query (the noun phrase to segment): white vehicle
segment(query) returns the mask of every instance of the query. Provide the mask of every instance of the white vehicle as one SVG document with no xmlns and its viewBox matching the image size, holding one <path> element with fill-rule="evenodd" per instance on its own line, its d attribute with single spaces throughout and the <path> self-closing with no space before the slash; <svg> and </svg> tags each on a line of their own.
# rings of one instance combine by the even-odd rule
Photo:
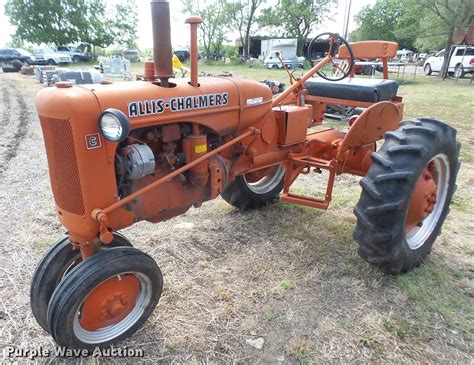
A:
<svg viewBox="0 0 474 365">
<path fill-rule="evenodd" d="M 456 78 L 462 78 L 466 73 L 470 73 L 474 72 L 474 47 L 470 46 L 455 46 L 449 61 L 448 72 L 454 74 Z M 424 64 L 424 71 L 426 75 L 430 75 L 434 72 L 440 72 L 442 67 L 444 58 L 445 50 L 441 50 L 435 55 L 427 58 Z"/>
<path fill-rule="evenodd" d="M 35 48 L 33 54 L 35 64 L 47 64 L 52 65 L 69 64 L 73 61 L 70 56 L 65 54 L 55 52 L 51 49 L 45 48 Z"/>
<path fill-rule="evenodd" d="M 277 56 L 277 53 L 279 53 L 282 60 L 285 65 L 290 69 L 294 69 L 299 67 L 303 68 L 304 57 L 292 57 L 290 58 L 285 56 L 282 52 L 283 51 L 275 50 L 268 53 L 264 60 L 264 67 L 269 69 L 274 68 L 284 68 L 280 60 Z"/>
</svg>

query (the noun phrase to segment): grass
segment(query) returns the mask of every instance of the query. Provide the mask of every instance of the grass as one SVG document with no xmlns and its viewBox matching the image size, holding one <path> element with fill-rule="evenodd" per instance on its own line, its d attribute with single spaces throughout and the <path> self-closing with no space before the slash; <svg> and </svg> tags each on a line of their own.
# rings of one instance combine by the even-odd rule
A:
<svg viewBox="0 0 474 365">
<path fill-rule="evenodd" d="M 213 363 L 250 362 L 274 363 L 282 356 L 304 363 L 418 363 L 469 363 L 472 359 L 472 335 L 473 331 L 472 292 L 474 251 L 471 243 L 474 230 L 474 127 L 472 95 L 474 88 L 467 79 L 457 82 L 418 75 L 416 80 L 400 84 L 399 93 L 404 97 L 406 119 L 429 114 L 458 128 L 463 163 L 458 180 L 458 188 L 442 233 L 434 247 L 434 252 L 420 268 L 400 277 L 385 277 L 359 258 L 352 235 L 355 219 L 352 210 L 360 195 L 359 178 L 344 175 L 337 178 L 332 204 L 327 212 L 279 203 L 260 210 L 240 213 L 219 198 L 172 220 L 156 225 L 140 223 L 124 231 L 137 248 L 150 254 L 159 264 L 165 278 L 164 293 L 154 314 L 136 334 L 119 345 L 144 348 L 147 363 Z M 54 210 L 39 125 L 35 117 L 33 92 L 41 88 L 29 78 L 2 74 L 1 77 L 16 77 L 25 84 L 21 89 L 30 98 L 27 103 L 32 118 L 26 139 L 6 174 L 1 175 L 0 203 L 3 207 L 1 233 L 8 238 L 8 250 L 0 244 L 0 256 L 4 257 L 0 274 L 0 304 L 1 343 L 17 346 L 52 346 L 50 336 L 36 325 L 29 310 L 28 287 L 34 264 L 48 247 L 63 231 L 53 214 Z M 223 71 L 257 80 L 270 79 L 289 84 L 284 71 L 231 65 L 199 65 L 207 73 L 219 74 Z M 312 175 L 301 177 L 294 188 L 296 192 L 315 196 L 325 186 L 324 176 Z M 265 337 L 264 351 L 257 353 L 245 343 L 245 339 L 254 336 Z M 126 363 L 127 359 L 96 359 L 100 362 Z M 141 73 L 143 64 L 133 64 L 133 73 Z M 182 229 L 178 224 L 192 222 L 194 228 Z M 346 126 L 333 120 L 330 126 Z"/>
<path fill-rule="evenodd" d="M 416 301 L 420 305 L 417 309 L 419 317 L 427 320 L 422 322 L 430 321 L 433 315 L 440 315 L 449 327 L 462 333 L 470 340 L 474 332 L 474 309 L 468 296 L 456 286 L 456 281 L 464 276 L 460 270 L 456 269 L 451 272 L 445 269 L 431 265 L 424 265 L 405 275 L 398 276 L 395 280 L 397 286 L 407 293 L 409 299 Z"/>
<path fill-rule="evenodd" d="M 276 313 L 272 310 L 271 310 L 267 312 L 265 316 L 266 320 L 270 322 L 273 321 L 278 317 L 277 313 Z"/>
<path fill-rule="evenodd" d="M 295 286 L 289 279 L 285 278 L 280 281 L 280 287 L 283 291 L 287 291 L 295 288 Z"/>
<path fill-rule="evenodd" d="M 298 359 L 301 363 L 305 364 L 309 362 L 311 358 L 311 352 L 313 348 L 313 345 L 311 341 L 305 338 L 300 337 L 295 335 L 290 341 L 287 346 L 287 354 Z"/>
<path fill-rule="evenodd" d="M 410 335 L 418 333 L 418 327 L 412 323 L 406 320 L 402 319 L 396 319 L 382 318 L 382 324 L 385 329 L 389 332 L 394 334 L 402 341 L 406 339 Z"/>
</svg>

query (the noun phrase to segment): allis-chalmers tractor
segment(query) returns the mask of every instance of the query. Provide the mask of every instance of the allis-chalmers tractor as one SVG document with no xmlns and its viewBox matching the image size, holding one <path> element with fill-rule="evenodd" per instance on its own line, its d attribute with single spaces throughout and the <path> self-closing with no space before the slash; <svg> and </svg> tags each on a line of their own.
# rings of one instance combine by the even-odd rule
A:
<svg viewBox="0 0 474 365">
<path fill-rule="evenodd" d="M 151 257 L 135 248 L 117 231 L 143 220 L 155 223 L 168 220 L 219 196 L 241 210 L 258 208 L 279 198 L 283 202 L 324 209 L 328 209 L 336 176 L 346 173 L 361 176 L 362 194 L 354 211 L 357 219 L 354 236 L 363 259 L 390 274 L 406 272 L 419 264 L 430 251 L 448 211 L 459 166 L 459 149 L 455 129 L 439 121 L 423 118 L 402 122 L 403 103 L 397 92 L 397 81 L 353 78 L 354 57 L 378 57 L 385 63 L 396 51 L 397 43 L 378 41 L 349 43 L 334 33 L 327 36 L 327 50 L 318 63 L 300 78 L 290 74 L 291 85 L 283 92 L 273 97 L 270 89 L 262 83 L 242 78 L 220 77 L 198 77 L 197 31 L 201 18 L 194 16 L 187 19 L 191 32 L 191 80 L 173 78 L 169 3 L 165 0 L 151 0 L 154 40 L 154 61 L 145 62 L 144 80 L 83 86 L 61 82 L 38 93 L 36 103 L 44 138 L 57 214 L 69 233 L 45 254 L 34 273 L 31 289 L 31 304 L 35 318 L 59 345 L 85 349 L 113 344 L 129 336 L 144 323 L 156 307 L 162 291 L 163 281 L 159 267 Z M 327 103 L 365 107 L 364 112 L 350 119 L 347 131 L 311 127 L 320 122 Z M 327 173 L 327 187 L 322 199 L 294 194 L 290 189 L 299 174 Z M 325 73 L 325 65 L 338 68 L 339 76 L 335 82 Z M 350 66 L 345 68 L 335 61 L 336 54 Z M 385 143 L 377 150 L 376 142 L 383 139 Z M 322 78 L 313 77 L 317 72 Z"/>
</svg>

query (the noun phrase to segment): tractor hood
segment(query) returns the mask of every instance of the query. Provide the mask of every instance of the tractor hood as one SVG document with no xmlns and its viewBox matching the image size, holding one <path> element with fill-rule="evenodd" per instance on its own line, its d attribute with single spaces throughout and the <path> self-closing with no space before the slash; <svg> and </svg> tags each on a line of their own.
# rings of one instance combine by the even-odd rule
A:
<svg viewBox="0 0 474 365">
<path fill-rule="evenodd" d="M 272 95 L 270 90 L 266 85 L 250 80 L 237 78 L 219 77 L 200 78 L 200 87 L 192 87 L 186 79 L 172 80 L 170 88 L 162 87 L 154 83 L 139 81 L 85 86 L 95 94 L 102 111 L 111 108 L 119 109 L 129 117 L 132 129 L 165 123 L 178 122 L 195 122 L 206 126 L 220 134 L 226 134 L 249 126 L 261 119 L 271 108 Z"/>
</svg>

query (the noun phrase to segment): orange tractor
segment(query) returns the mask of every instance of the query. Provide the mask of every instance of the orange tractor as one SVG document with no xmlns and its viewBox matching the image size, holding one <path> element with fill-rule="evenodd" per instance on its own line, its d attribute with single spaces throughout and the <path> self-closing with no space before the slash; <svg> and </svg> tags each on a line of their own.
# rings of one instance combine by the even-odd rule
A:
<svg viewBox="0 0 474 365">
<path fill-rule="evenodd" d="M 325 209 L 329 206 L 336 176 L 345 173 L 361 176 L 362 194 L 354 211 L 357 219 L 354 237 L 359 246 L 358 252 L 367 261 L 387 273 L 406 272 L 419 264 L 430 251 L 449 209 L 459 165 L 459 145 L 456 140 L 456 129 L 428 117 L 402 122 L 403 100 L 396 95 L 396 81 L 386 80 L 360 83 L 350 77 L 355 52 L 389 55 L 397 44 L 379 41 L 350 44 L 336 34 L 328 34 L 328 51 L 313 68 L 299 78 L 291 77 L 291 85 L 282 93 L 273 97 L 270 89 L 263 84 L 243 78 L 213 77 L 198 78 L 197 28 L 202 19 L 193 16 L 187 19 L 191 32 L 191 79 L 173 79 L 169 5 L 167 0 L 151 0 L 154 40 L 154 61 L 146 62 L 143 81 L 77 86 L 64 82 L 38 93 L 36 103 L 45 142 L 51 181 L 58 217 L 69 233 L 45 254 L 34 273 L 31 289 L 31 306 L 38 323 L 61 345 L 76 348 L 107 346 L 128 337 L 144 323 L 156 307 L 162 291 L 163 280 L 159 267 L 150 256 L 134 248 L 118 231 L 143 220 L 155 223 L 168 220 L 219 196 L 239 209 L 258 208 L 279 198 L 284 202 Z M 344 132 L 332 128 L 315 130 L 309 128 L 321 121 L 326 102 L 366 107 L 365 112 L 350 119 L 348 129 Z M 319 173 L 327 171 L 327 187 L 323 199 L 298 195 L 291 191 L 291 186 L 300 174 Z M 323 81 L 312 76 L 317 73 L 329 80 L 322 67 L 335 63 L 336 53 L 347 58 L 349 68 L 341 69 L 343 81 Z M 383 139 L 385 143 L 377 150 L 376 142 Z"/>
</svg>

